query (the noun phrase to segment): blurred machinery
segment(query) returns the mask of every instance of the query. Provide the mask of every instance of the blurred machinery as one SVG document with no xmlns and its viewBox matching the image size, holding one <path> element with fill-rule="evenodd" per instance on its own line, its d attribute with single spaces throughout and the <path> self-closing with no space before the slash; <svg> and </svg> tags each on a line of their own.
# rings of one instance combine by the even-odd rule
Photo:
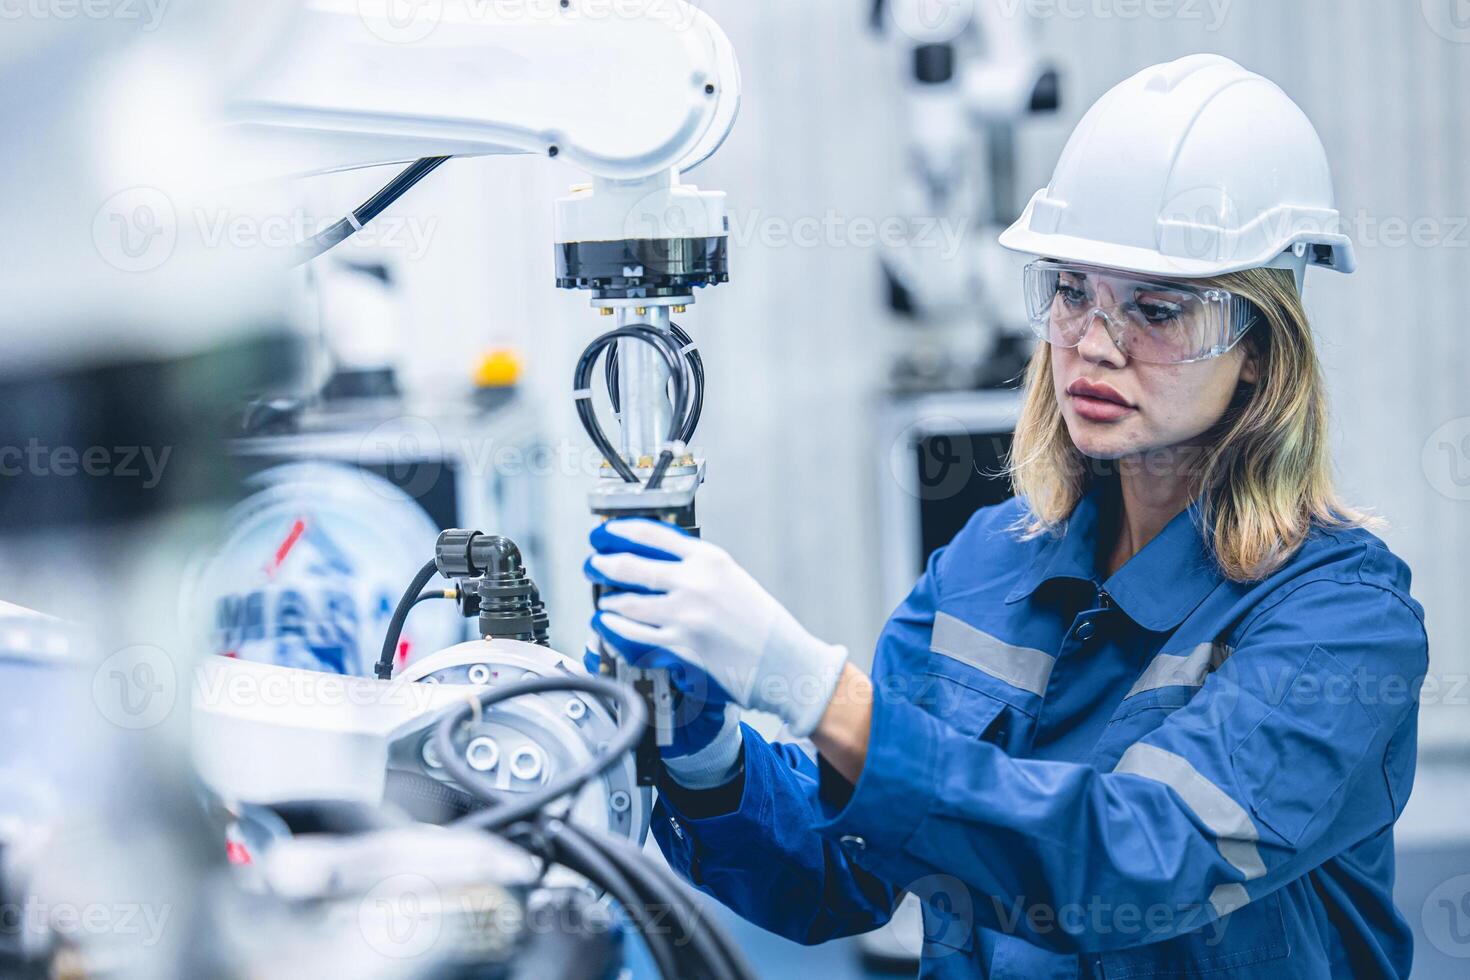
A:
<svg viewBox="0 0 1470 980">
<path fill-rule="evenodd" d="M 891 380 L 896 391 L 955 390 L 1003 386 L 1016 376 L 1031 346 L 1019 306 L 1009 299 L 1019 266 L 995 244 L 996 232 L 1012 222 L 1023 206 L 1016 189 L 1017 133 L 1028 121 L 1056 112 L 1060 103 L 1060 75 L 1033 47 L 1033 24 L 1023 6 L 990 0 L 874 0 L 873 27 L 903 52 L 905 117 L 910 121 L 900 204 L 909 217 L 910 234 L 903 246 L 885 250 L 882 260 L 890 308 L 911 326 Z"/>
<path fill-rule="evenodd" d="M 57 577 L 127 583 L 123 603 L 97 602 L 73 643 L 17 641 L 0 660 L 26 705 L 57 714 L 48 726 L 19 718 L 21 756 L 45 760 L 44 743 L 79 766 L 7 774 L 33 792 L 0 812 L 0 890 L 23 907 L 124 900 L 175 915 L 159 933 L 136 940 L 71 932 L 46 913 L 0 946 L 6 976 L 296 976 L 328 971 L 363 977 L 613 977 L 623 968 L 623 935 L 637 935 L 662 976 L 749 977 L 749 967 L 680 881 L 641 855 L 651 792 L 631 752 L 650 741 L 650 710 L 667 710 L 650 680 L 594 678 L 548 646 L 549 618 L 518 547 L 502 536 L 449 530 L 424 546 L 428 558 L 390 614 L 374 677 L 354 676 L 348 636 L 301 632 L 287 585 L 235 592 L 229 576 L 205 566 L 183 629 L 157 601 L 198 544 L 202 534 L 165 549 L 145 534 L 153 521 L 183 522 L 178 508 L 236 498 L 222 440 L 228 408 L 282 376 L 298 349 L 263 367 L 230 361 L 229 338 L 284 338 L 288 267 L 329 252 L 452 156 L 531 152 L 566 161 L 592 177 L 556 205 L 556 284 L 591 291 L 593 305 L 616 320 L 578 368 L 577 396 L 589 414 L 588 379 L 601 351 L 622 431 L 616 448 L 590 419 L 609 472 L 591 494 L 595 513 L 651 513 L 690 523 L 702 468 L 681 443 L 698 418 L 700 368 L 688 337 L 670 321 L 698 287 L 726 280 L 724 195 L 684 185 L 680 176 L 720 146 L 739 107 L 739 77 L 730 43 L 709 17 L 683 1 L 620 5 L 615 17 L 567 0 L 509 5 L 435 3 L 430 20 L 403 19 L 391 3 L 315 0 L 301 5 L 187 5 L 158 36 L 114 35 L 115 50 L 39 26 L 28 40 L 57 41 L 62 67 L 107 53 L 106 70 L 70 72 L 52 95 L 120 112 L 72 143 L 37 129 L 35 171 L 52 159 L 110 161 L 118 147 L 91 134 L 124 130 L 130 99 L 149 106 L 150 124 L 183 120 L 161 152 L 125 155 L 140 186 L 99 210 L 96 235 L 123 228 L 122 247 L 102 263 L 143 277 L 100 276 L 123 302 L 92 308 L 90 291 L 67 303 L 52 347 L 30 352 L 66 377 L 59 388 L 38 368 L 24 404 L 70 423 L 127 417 L 135 442 L 158 432 L 191 450 L 184 472 L 210 476 L 171 495 L 47 497 L 45 485 L 6 485 L 16 525 L 49 517 L 56 533 L 39 583 L 13 594 L 42 599 Z M 326 604 L 377 607 L 380 585 L 344 601 L 333 574 L 363 575 L 342 542 L 370 534 L 407 555 L 425 527 L 398 499 L 381 515 L 360 494 L 374 491 L 360 423 L 398 395 L 380 344 L 336 339 L 322 392 L 297 405 L 258 401 L 234 456 L 272 464 L 321 452 L 318 440 L 357 438 L 352 451 L 322 454 L 357 467 L 351 474 L 261 468 L 258 496 L 236 512 L 220 563 L 244 562 L 268 578 L 301 563 Z M 257 191 L 274 179 L 389 163 L 410 163 L 383 190 L 336 224 L 284 251 L 264 242 L 205 243 L 194 206 L 223 208 L 220 185 Z M 66 375 L 97 352 L 96 334 L 76 325 L 110 310 L 115 335 L 136 332 L 165 364 L 159 385 L 121 358 L 116 378 Z M 427 645 L 428 607 L 450 602 L 479 623 L 479 639 L 400 659 L 403 638 Z M 331 284 L 369 335 L 376 297 L 362 270 L 337 270 L 358 280 Z M 0 42 L 0 68 L 34 69 L 33 52 Z M 410 416 L 388 418 L 391 470 Z M 227 359 L 184 371 L 185 353 L 214 348 Z M 134 636 L 157 640 L 106 654 L 92 644 Z M 92 210 L 95 175 L 65 174 Z M 98 256 L 59 254 L 60 267 L 91 271 Z M 206 792 L 203 809 L 180 750 L 187 745 Z M 94 541 L 99 517 L 115 514 L 122 532 Z M 96 445 L 109 434 L 67 429 L 69 444 Z M 210 295 L 202 268 L 240 291 Z M 174 239 L 151 266 L 156 231 Z M 24 219 L 26 204 L 6 197 L 4 214 Z M 212 325 L 232 317 L 253 317 L 251 328 Z M 436 574 L 451 585 L 424 591 Z"/>
<path fill-rule="evenodd" d="M 286 463 L 252 474 L 245 485 L 255 492 L 226 515 L 224 540 L 199 562 L 182 605 L 194 621 L 193 634 L 211 637 L 210 652 L 226 657 L 352 676 L 369 676 L 403 582 L 413 575 L 439 530 L 409 494 L 373 473 L 335 462 Z M 417 613 L 399 641 L 399 663 L 452 644 L 464 637 L 463 623 L 452 609 L 436 604 Z"/>
<path fill-rule="evenodd" d="M 1024 204 L 1017 192 L 1017 135 L 1025 126 L 1058 111 L 1061 99 L 1061 77 L 1033 43 L 1035 25 L 1024 6 L 989 0 L 875 0 L 873 27 L 904 52 L 903 97 L 910 122 L 903 199 L 915 232 L 906 246 L 883 253 L 890 308 L 907 324 L 877 427 L 886 597 L 898 602 L 935 547 L 949 540 L 975 508 L 1000 501 L 1011 493 L 1003 471 L 1020 406 L 1019 379 L 1035 345 L 1018 296 L 1019 261 L 996 244 L 997 232 L 1012 222 Z M 964 230 L 955 253 L 947 255 L 924 228 L 936 220 Z"/>
</svg>

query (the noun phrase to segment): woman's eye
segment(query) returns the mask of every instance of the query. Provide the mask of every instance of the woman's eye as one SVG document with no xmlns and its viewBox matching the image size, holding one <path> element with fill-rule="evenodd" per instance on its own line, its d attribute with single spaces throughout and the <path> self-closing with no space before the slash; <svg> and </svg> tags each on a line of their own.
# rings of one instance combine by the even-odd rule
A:
<svg viewBox="0 0 1470 980">
<path fill-rule="evenodd" d="M 1136 307 L 1145 320 L 1151 324 L 1167 325 L 1175 322 L 1180 319 L 1181 309 L 1178 305 L 1166 303 L 1145 301 L 1138 301 Z"/>
<path fill-rule="evenodd" d="M 1060 283 L 1057 288 L 1057 295 L 1061 297 L 1063 301 L 1069 305 L 1076 306 L 1085 302 L 1086 297 L 1084 292 L 1075 286 L 1065 283 Z"/>
</svg>

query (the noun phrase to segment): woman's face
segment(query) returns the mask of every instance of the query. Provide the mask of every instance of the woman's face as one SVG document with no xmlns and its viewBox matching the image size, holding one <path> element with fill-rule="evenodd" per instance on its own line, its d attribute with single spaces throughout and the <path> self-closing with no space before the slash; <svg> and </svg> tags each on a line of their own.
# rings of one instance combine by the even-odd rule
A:
<svg viewBox="0 0 1470 980">
<path fill-rule="evenodd" d="M 1074 445 L 1088 457 L 1116 459 L 1189 443 L 1212 427 L 1223 415 L 1240 381 L 1255 382 L 1256 366 L 1243 342 L 1221 356 L 1185 363 L 1172 364 L 1146 363 L 1124 355 L 1112 340 L 1100 316 L 1088 324 L 1079 344 L 1073 348 L 1051 346 L 1052 376 L 1057 399 Z"/>
</svg>

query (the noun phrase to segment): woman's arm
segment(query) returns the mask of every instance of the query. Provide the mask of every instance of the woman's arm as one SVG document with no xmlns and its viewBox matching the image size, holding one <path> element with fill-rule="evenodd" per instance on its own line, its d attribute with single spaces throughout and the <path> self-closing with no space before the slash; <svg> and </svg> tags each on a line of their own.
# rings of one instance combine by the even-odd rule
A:
<svg viewBox="0 0 1470 980">
<path fill-rule="evenodd" d="M 810 944 L 874 929 L 888 920 L 898 896 L 894 888 L 852 861 L 837 844 L 813 830 L 823 817 L 815 798 L 819 784 L 816 764 L 796 746 L 770 743 L 744 725 L 741 773 L 727 786 L 705 791 L 688 791 L 663 783 L 651 830 L 673 869 L 752 923 L 798 942 Z"/>
<path fill-rule="evenodd" d="M 826 784 L 847 776 L 855 785 L 823 786 L 824 835 L 863 843 L 854 855 L 864 867 L 901 887 L 947 875 L 970 889 L 976 923 L 1067 953 L 1130 947 L 1191 931 L 1286 884 L 1391 825 L 1402 807 L 1412 775 L 1417 683 L 1426 670 L 1427 644 L 1418 616 L 1397 593 L 1358 581 L 1321 580 L 1300 586 L 1245 627 L 1234 653 L 1187 704 L 1128 750 L 1111 773 L 1082 764 L 1012 758 L 995 745 L 964 734 L 916 703 L 887 693 L 888 650 L 880 643 L 875 697 L 866 709 L 860 696 L 832 706 L 822 720 L 819 743 L 831 767 L 822 774 Z M 1169 912 L 1141 933 L 1089 915 L 1097 908 Z M 1017 908 L 1044 910 L 1046 928 L 1011 912 Z M 885 634 L 919 630 L 899 615 Z M 848 675 L 842 688 L 861 692 L 864 680 Z"/>
<path fill-rule="evenodd" d="M 850 783 L 856 784 L 861 776 L 868 749 L 872 718 L 873 688 L 871 680 L 863 671 L 848 663 L 845 667 L 831 701 L 811 737 L 818 750 L 831 766 Z"/>
</svg>

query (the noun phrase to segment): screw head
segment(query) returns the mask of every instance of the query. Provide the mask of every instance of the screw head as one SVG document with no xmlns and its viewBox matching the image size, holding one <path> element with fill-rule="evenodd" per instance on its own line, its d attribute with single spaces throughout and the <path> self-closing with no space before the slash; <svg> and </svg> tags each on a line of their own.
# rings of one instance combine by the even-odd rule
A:
<svg viewBox="0 0 1470 980">
<path fill-rule="evenodd" d="M 542 772 L 543 766 L 541 755 L 534 747 L 526 746 L 517 751 L 511 762 L 511 771 L 514 776 L 523 780 L 533 780 L 539 778 Z"/>
<path fill-rule="evenodd" d="M 498 745 L 493 739 L 487 736 L 480 736 L 470 741 L 466 749 L 465 758 L 468 765 L 473 769 L 480 772 L 486 772 L 493 769 L 498 765 L 500 752 Z"/>
</svg>

